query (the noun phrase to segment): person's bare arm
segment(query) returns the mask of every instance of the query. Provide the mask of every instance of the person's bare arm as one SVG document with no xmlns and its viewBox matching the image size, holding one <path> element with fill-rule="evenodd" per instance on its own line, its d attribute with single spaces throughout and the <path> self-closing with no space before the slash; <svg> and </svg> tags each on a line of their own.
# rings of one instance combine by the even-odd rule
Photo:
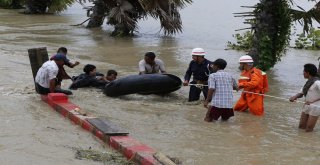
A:
<svg viewBox="0 0 320 165">
<path fill-rule="evenodd" d="M 302 93 L 297 93 L 297 94 L 289 98 L 290 103 L 291 102 L 295 102 L 293 101 L 297 100 L 297 98 L 299 98 L 303 97 L 303 94 Z"/>
<path fill-rule="evenodd" d="M 212 98 L 213 94 L 215 90 L 216 89 L 210 88 L 208 91 L 207 98 L 204 102 L 204 107 L 207 108 L 208 108 L 208 105 Z"/>
<path fill-rule="evenodd" d="M 56 83 L 56 80 L 55 79 L 51 79 L 50 81 L 50 85 L 49 90 L 50 88 L 50 93 L 54 93 L 55 88 L 56 86 L 55 87 Z"/>
</svg>

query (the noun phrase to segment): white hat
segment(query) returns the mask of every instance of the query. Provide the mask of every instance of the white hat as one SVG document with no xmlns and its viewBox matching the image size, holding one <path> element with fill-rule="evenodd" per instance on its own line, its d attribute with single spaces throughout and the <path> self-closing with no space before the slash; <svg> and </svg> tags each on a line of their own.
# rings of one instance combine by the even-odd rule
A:
<svg viewBox="0 0 320 165">
<path fill-rule="evenodd" d="M 239 63 L 253 63 L 254 62 L 251 56 L 247 55 L 243 55 L 245 56 L 241 56 L 239 59 Z"/>
<path fill-rule="evenodd" d="M 203 48 L 194 48 L 192 51 L 191 55 L 196 56 L 205 56 L 205 52 Z"/>
</svg>

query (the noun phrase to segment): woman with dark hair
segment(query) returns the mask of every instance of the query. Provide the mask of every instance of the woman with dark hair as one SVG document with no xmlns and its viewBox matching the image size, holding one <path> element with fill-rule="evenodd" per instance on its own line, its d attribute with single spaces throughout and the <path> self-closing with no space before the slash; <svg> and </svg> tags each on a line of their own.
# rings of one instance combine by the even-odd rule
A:
<svg viewBox="0 0 320 165">
<path fill-rule="evenodd" d="M 320 115 L 320 79 L 317 75 L 317 67 L 313 64 L 305 64 L 304 67 L 303 74 L 305 79 L 308 79 L 304 86 L 303 87 L 300 91 L 300 92 L 293 96 L 288 99 L 292 102 L 304 96 L 305 98 L 305 104 L 303 105 L 299 126 L 300 129 L 305 129 L 306 132 L 312 132 Z"/>
</svg>

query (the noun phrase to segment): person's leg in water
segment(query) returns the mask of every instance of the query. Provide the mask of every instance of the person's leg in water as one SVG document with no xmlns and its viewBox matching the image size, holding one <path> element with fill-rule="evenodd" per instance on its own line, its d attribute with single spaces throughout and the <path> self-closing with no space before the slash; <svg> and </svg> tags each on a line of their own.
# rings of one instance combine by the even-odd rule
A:
<svg viewBox="0 0 320 165">
<path fill-rule="evenodd" d="M 190 102 L 194 101 L 198 101 L 200 97 L 201 89 L 200 89 L 197 87 L 193 85 L 191 85 L 190 88 L 189 94 L 189 98 L 188 101 Z M 195 84 L 197 82 L 195 81 L 191 81 L 190 84 Z"/>
<path fill-rule="evenodd" d="M 313 116 L 309 115 L 309 117 L 307 121 L 306 127 L 305 131 L 306 129 L 306 132 L 312 132 L 317 122 L 318 118 L 318 116 Z"/>
<path fill-rule="evenodd" d="M 309 115 L 304 112 L 302 112 L 301 115 L 299 124 L 299 128 L 302 129 L 306 129 L 307 123 L 309 116 Z"/>
</svg>

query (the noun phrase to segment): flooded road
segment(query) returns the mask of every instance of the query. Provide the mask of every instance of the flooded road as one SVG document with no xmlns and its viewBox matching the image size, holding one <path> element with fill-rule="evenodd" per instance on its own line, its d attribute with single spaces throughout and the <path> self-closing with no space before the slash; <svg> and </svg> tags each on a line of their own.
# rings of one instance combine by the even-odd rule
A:
<svg viewBox="0 0 320 165">
<path fill-rule="evenodd" d="M 54 54 L 59 47 L 64 46 L 68 48 L 69 52 L 68 56 L 72 61 L 79 60 L 82 64 L 73 69 L 66 68 L 69 75 L 76 75 L 82 72 L 82 67 L 89 63 L 96 65 L 100 72 L 105 73 L 109 69 L 114 69 L 118 71 L 120 77 L 130 74 L 138 73 L 138 61 L 142 59 L 145 51 L 154 51 L 165 63 L 168 72 L 177 75 L 182 78 L 191 58 L 190 53 L 193 47 L 203 47 L 207 53 L 206 58 L 213 60 L 220 58 L 226 59 L 228 63 L 226 70 L 238 79 L 239 74 L 237 60 L 245 52 L 225 51 L 227 41 L 233 41 L 232 35 L 235 29 L 246 28 L 241 19 L 233 17 L 232 13 L 244 11 L 240 5 L 253 5 L 256 1 L 252 0 L 240 1 L 223 1 L 216 3 L 208 0 L 197 1 L 181 12 L 184 29 L 183 33 L 173 37 L 167 37 L 157 34 L 160 29 L 159 23 L 151 19 L 139 23 L 140 31 L 135 38 L 112 38 L 107 35 L 111 28 L 104 25 L 103 28 L 91 29 L 71 25 L 81 23 L 85 19 L 85 12 L 77 5 L 58 15 L 37 16 L 17 14 L 15 11 L 0 9 L 0 67 L 2 72 L 0 77 L 0 99 L 1 125 L 3 129 L 0 132 L 0 162 L 7 164 L 58 164 L 102 164 L 98 162 L 74 159 L 74 153 L 69 147 L 93 148 L 101 151 L 110 149 L 104 149 L 97 140 L 88 133 L 73 125 L 51 110 L 34 92 L 31 70 L 26 49 L 38 47 L 47 47 L 49 54 Z M 265 101 L 265 117 L 258 117 L 245 113 L 235 113 L 235 117 L 226 122 L 207 123 L 203 121 L 206 110 L 202 105 L 187 105 L 188 88 L 183 86 L 180 90 L 164 97 L 152 95 L 148 96 L 136 95 L 123 96 L 118 98 L 105 97 L 99 89 L 81 89 L 75 90 L 69 101 L 98 116 L 109 119 L 129 130 L 131 135 L 140 141 L 170 156 L 179 158 L 186 165 L 238 164 L 320 164 L 320 143 L 318 139 L 320 134 L 320 129 L 317 125 L 314 133 L 305 133 L 297 129 L 302 105 L 297 103 L 267 97 Z M 272 70 L 268 72 L 270 87 L 269 95 L 287 98 L 299 91 L 305 82 L 302 73 L 304 63 L 313 63 L 318 65 L 319 52 L 313 51 L 290 50 Z M 71 81 L 64 81 L 62 85 L 67 88 Z M 240 95 L 235 92 L 235 101 Z"/>
</svg>

